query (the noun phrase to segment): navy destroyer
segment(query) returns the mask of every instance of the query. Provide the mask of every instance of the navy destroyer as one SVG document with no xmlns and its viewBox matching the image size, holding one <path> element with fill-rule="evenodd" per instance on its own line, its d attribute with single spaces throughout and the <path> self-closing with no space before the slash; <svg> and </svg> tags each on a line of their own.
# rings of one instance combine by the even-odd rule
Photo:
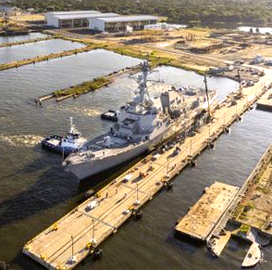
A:
<svg viewBox="0 0 272 270">
<path fill-rule="evenodd" d="M 79 179 L 84 179 L 103 171 L 112 168 L 138 156 L 146 151 L 150 150 L 184 128 L 188 117 L 189 112 L 199 113 L 208 107 L 208 104 L 212 104 L 216 97 L 216 92 L 211 90 L 207 96 L 205 90 L 189 88 L 177 89 L 173 87 L 164 89 L 158 97 L 151 98 L 148 90 L 147 77 L 150 72 L 147 61 L 142 64 L 142 72 L 137 79 L 138 87 L 135 91 L 135 95 L 132 101 L 126 103 L 124 106 L 120 107 L 117 122 L 111 127 L 110 131 L 86 143 L 82 149 L 75 153 L 70 154 L 63 162 L 66 171 L 73 173 Z"/>
</svg>

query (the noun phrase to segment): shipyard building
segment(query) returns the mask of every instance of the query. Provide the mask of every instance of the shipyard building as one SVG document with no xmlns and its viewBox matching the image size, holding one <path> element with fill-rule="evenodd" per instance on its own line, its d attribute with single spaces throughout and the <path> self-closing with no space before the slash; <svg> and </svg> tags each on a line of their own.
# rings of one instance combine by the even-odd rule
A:
<svg viewBox="0 0 272 270">
<path fill-rule="evenodd" d="M 125 16 L 97 18 L 93 18 L 89 19 L 89 28 L 93 30 L 96 30 L 100 32 L 117 32 L 132 31 L 143 30 L 146 25 L 153 24 L 157 23 L 158 19 L 158 18 L 154 16 L 144 15 L 139 15 L 137 16 Z"/>
<path fill-rule="evenodd" d="M 84 27 L 88 27 L 89 25 L 89 19 L 94 18 L 115 17 L 120 15 L 113 13 L 101 13 L 97 11 L 91 10 L 87 11 L 81 11 L 59 12 L 50 12 L 45 14 L 46 20 L 47 25 L 50 26 L 57 28 L 69 28 Z"/>
<path fill-rule="evenodd" d="M 47 25 L 52 27 L 59 28 L 68 28 L 87 27 L 92 30 L 99 32 L 119 32 L 130 31 L 143 30 L 146 25 L 152 24 L 156 24 L 158 20 L 158 17 L 147 15 L 124 16 L 114 13 L 103 13 L 92 10 L 87 11 L 81 11 L 59 12 L 50 12 L 45 14 L 46 20 Z"/>
</svg>

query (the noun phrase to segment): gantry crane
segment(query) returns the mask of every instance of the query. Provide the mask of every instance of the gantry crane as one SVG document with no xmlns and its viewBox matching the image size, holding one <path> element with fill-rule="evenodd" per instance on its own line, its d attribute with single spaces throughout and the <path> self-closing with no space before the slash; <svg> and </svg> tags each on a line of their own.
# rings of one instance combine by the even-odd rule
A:
<svg viewBox="0 0 272 270">
<path fill-rule="evenodd" d="M 208 75 L 204 74 L 204 78 L 205 90 L 208 106 L 208 122 L 212 121 L 213 115 L 212 116 L 212 111 L 210 105 L 210 99 L 208 87 L 207 80 L 207 76 Z"/>
</svg>

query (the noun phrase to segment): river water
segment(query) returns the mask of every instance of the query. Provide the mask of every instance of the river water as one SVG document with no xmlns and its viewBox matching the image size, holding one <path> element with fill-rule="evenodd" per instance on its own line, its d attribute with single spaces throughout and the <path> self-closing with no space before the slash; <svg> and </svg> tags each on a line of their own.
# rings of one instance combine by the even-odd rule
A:
<svg viewBox="0 0 272 270">
<path fill-rule="evenodd" d="M 4 47 L 0 48 L 0 64 L 26 59 L 33 58 L 39 55 L 49 55 L 50 53 L 54 53 L 80 48 L 85 46 L 84 44 L 75 42 L 72 42 L 60 39 L 52 39 L 54 40 L 42 41 L 35 43 L 29 43 L 21 45 L 17 45 L 9 47 Z"/>
<path fill-rule="evenodd" d="M 34 40 L 34 39 L 47 37 L 48 35 L 37 32 L 33 32 L 26 35 L 7 36 L 0 36 L 0 44 L 3 43 L 7 43 L 23 41 L 28 40 Z"/>
<path fill-rule="evenodd" d="M 74 117 L 75 124 L 86 137 L 93 138 L 109 128 L 110 123 L 101 121 L 99 114 L 104 110 L 116 108 L 132 97 L 135 82 L 125 74 L 109 86 L 75 99 L 70 99 L 58 104 L 54 101 L 44 102 L 42 107 L 35 106 L 34 97 L 130 66 L 137 64 L 139 60 L 102 50 L 97 50 L 72 56 L 0 72 L 1 97 L 0 102 L 0 222 L 0 260 L 13 261 L 12 269 L 44 269 L 21 253 L 21 248 L 30 239 L 57 220 L 82 201 L 83 194 L 92 184 L 81 183 L 73 177 L 63 172 L 60 166 L 61 160 L 59 156 L 41 149 L 37 143 L 48 134 L 63 134 L 67 129 L 70 115 Z M 247 113 L 242 121 L 233 125 L 231 135 L 222 135 L 216 143 L 216 150 L 207 150 L 199 157 L 197 169 L 186 169 L 175 179 L 173 192 L 162 191 L 144 207 L 144 217 L 140 222 L 129 221 L 119 229 L 118 233 L 111 237 L 102 245 L 104 256 L 101 261 L 94 262 L 89 257 L 76 268 L 80 270 L 95 269 L 208 269 L 238 269 L 246 252 L 240 244 L 232 241 L 219 259 L 211 259 L 203 245 L 199 247 L 187 242 L 180 242 L 173 237 L 173 229 L 177 220 L 186 213 L 188 208 L 199 199 L 204 188 L 216 181 L 241 186 L 246 178 L 270 143 L 272 130 L 270 113 L 254 110 Z M 203 87 L 203 78 L 195 73 L 169 67 L 160 67 L 153 77 L 178 86 L 189 84 Z M 228 79 L 218 77 L 209 79 L 209 88 L 219 90 L 219 100 L 237 87 L 237 83 Z M 272 263 L 272 249 L 268 247 L 265 251 L 265 260 L 258 269 L 271 269 Z"/>
</svg>

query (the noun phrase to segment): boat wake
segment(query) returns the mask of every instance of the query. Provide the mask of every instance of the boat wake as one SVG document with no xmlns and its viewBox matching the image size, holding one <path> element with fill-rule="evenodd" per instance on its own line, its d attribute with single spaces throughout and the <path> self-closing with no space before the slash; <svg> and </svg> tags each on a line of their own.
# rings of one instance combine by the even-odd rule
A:
<svg viewBox="0 0 272 270">
<path fill-rule="evenodd" d="M 83 108 L 73 107 L 58 107 L 58 110 L 62 111 L 66 111 L 71 112 L 71 111 L 77 114 L 84 115 L 92 116 L 93 117 L 101 114 L 103 112 L 96 109 Z"/>
<path fill-rule="evenodd" d="M 102 112 L 98 110 L 92 109 L 82 109 L 82 112 L 87 115 L 90 116 L 94 116 L 101 115 Z"/>
<path fill-rule="evenodd" d="M 14 135 L 8 136 L 4 135 L 0 135 L 0 141 L 6 142 L 11 145 L 14 146 L 23 146 L 32 147 L 40 143 L 42 139 L 45 139 L 41 136 L 37 135 L 33 135 L 29 134 L 31 135 Z"/>
</svg>

